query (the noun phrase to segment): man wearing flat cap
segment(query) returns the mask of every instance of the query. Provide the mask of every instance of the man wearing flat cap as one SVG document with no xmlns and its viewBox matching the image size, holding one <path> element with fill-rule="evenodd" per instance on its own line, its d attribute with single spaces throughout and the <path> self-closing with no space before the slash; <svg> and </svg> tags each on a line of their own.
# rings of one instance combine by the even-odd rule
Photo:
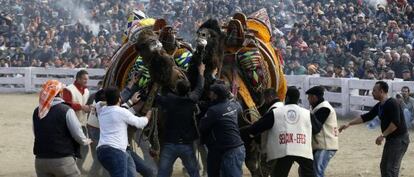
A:
<svg viewBox="0 0 414 177">
<path fill-rule="evenodd" d="M 314 117 L 319 124 L 313 128 L 316 132 L 312 138 L 312 144 L 314 160 L 314 170 L 317 177 L 324 177 L 324 172 L 330 160 L 335 154 L 338 149 L 338 133 L 336 112 L 329 102 L 324 100 L 324 88 L 320 86 L 315 86 L 305 92 L 308 96 L 308 100 L 311 106 L 311 111 L 314 115 Z"/>
</svg>

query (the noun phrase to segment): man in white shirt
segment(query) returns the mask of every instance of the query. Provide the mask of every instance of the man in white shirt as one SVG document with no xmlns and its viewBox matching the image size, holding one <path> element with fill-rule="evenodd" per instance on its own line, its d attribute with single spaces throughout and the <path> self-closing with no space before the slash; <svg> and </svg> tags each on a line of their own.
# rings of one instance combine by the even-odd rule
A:
<svg viewBox="0 0 414 177">
<path fill-rule="evenodd" d="M 117 88 L 112 87 L 105 89 L 105 97 L 107 102 L 107 106 L 102 106 L 99 102 L 96 107 L 98 115 L 100 130 L 100 137 L 97 149 L 97 156 L 103 167 L 109 172 L 112 177 L 127 177 L 127 164 L 128 156 L 126 152 L 128 141 L 127 129 L 128 125 L 134 126 L 138 128 L 144 128 L 147 124 L 151 115 L 150 110 L 145 117 L 138 117 L 136 116 L 126 109 L 120 107 L 120 94 Z"/>
</svg>

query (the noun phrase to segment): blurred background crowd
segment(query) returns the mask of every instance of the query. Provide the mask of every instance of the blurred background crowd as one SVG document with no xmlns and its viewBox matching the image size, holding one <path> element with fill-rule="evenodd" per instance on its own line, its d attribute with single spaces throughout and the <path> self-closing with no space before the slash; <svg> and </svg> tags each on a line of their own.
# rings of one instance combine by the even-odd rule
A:
<svg viewBox="0 0 414 177">
<path fill-rule="evenodd" d="M 410 60 L 414 58 L 414 12 L 413 8 L 414 0 L 288 0 L 163 0 L 148 0 L 144 1 L 120 0 L 9 0 L 0 2 L 0 67 L 26 67 L 99 68 L 107 68 L 111 55 L 122 45 L 122 36 L 127 25 L 127 15 L 134 9 L 143 10 L 149 17 L 164 18 L 178 30 L 178 35 L 188 42 L 192 42 L 195 36 L 197 27 L 205 20 L 212 17 L 219 19 L 223 23 L 229 19 L 236 11 L 250 14 L 265 7 L 271 20 L 274 45 L 278 47 L 283 54 L 285 63 L 285 73 L 289 75 L 318 75 L 324 77 L 354 77 L 368 79 L 395 79 L 412 80 L 414 77 L 413 64 Z"/>
</svg>

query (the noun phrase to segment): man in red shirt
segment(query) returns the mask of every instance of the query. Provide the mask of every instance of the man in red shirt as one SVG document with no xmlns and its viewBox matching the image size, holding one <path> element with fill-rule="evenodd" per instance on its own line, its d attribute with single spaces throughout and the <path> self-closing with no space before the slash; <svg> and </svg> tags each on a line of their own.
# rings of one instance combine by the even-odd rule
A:
<svg viewBox="0 0 414 177">
<path fill-rule="evenodd" d="M 82 129 L 85 134 L 87 134 L 86 124 L 87 120 L 87 115 L 90 111 L 90 106 L 86 104 L 89 97 L 89 92 L 87 88 L 87 83 L 89 78 L 88 76 L 88 72 L 85 70 L 81 70 L 77 72 L 74 84 L 72 84 L 66 87 L 63 91 L 63 98 L 65 102 L 71 106 L 71 107 L 75 112 L 82 126 Z M 82 173 L 86 172 L 85 171 L 82 167 L 89 150 L 89 146 L 83 146 L 80 151 L 81 153 L 81 159 L 77 159 L 77 164 Z"/>
</svg>

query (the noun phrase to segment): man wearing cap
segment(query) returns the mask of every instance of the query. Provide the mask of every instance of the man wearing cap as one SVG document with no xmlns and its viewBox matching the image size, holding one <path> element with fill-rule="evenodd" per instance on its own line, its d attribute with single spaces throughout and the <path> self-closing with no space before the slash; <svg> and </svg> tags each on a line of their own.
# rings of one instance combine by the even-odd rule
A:
<svg viewBox="0 0 414 177">
<path fill-rule="evenodd" d="M 312 138 L 312 143 L 314 162 L 314 170 L 317 177 L 324 177 L 324 172 L 330 160 L 335 154 L 338 149 L 338 130 L 336 113 L 334 109 L 329 102 L 324 100 L 324 88 L 320 86 L 314 86 L 305 93 L 308 95 L 308 100 L 311 106 L 311 111 L 314 115 L 315 118 L 320 125 L 315 127 L 314 128 L 315 132 Z"/>
<path fill-rule="evenodd" d="M 63 84 L 56 80 L 48 80 L 43 86 L 39 96 L 39 106 L 34 110 L 33 117 L 33 129 L 35 137 L 33 151 L 36 157 L 35 164 L 36 173 L 38 177 L 59 176 L 76 177 L 80 177 L 80 172 L 75 162 L 75 157 L 80 157 L 80 145 L 87 145 L 91 142 L 83 133 L 79 122 L 73 109 L 65 103 L 62 97 Z"/>
<path fill-rule="evenodd" d="M 299 163 L 301 176 L 308 177 L 314 177 L 312 146 L 311 143 L 314 122 L 310 111 L 300 107 L 297 105 L 300 95 L 299 90 L 295 87 L 289 87 L 286 94 L 285 105 L 272 110 L 267 113 L 247 130 L 252 138 L 253 137 L 267 131 L 266 146 L 265 150 L 267 157 L 267 162 L 272 164 L 272 168 L 271 177 L 287 177 L 293 162 Z"/>
<path fill-rule="evenodd" d="M 238 117 L 242 111 L 240 104 L 230 98 L 230 92 L 224 84 L 213 84 L 210 88 L 209 98 L 212 102 L 212 106 L 209 107 L 204 117 L 200 120 L 200 124 L 199 128 L 203 143 L 207 145 L 208 150 L 207 165 L 208 177 L 214 177 L 220 176 L 227 177 L 241 177 L 243 174 L 242 165 L 245 159 L 245 147 L 240 135 L 238 123 Z"/>
<path fill-rule="evenodd" d="M 87 120 L 87 116 L 90 111 L 90 106 L 86 104 L 89 97 L 89 92 L 87 88 L 87 83 L 89 79 L 87 70 L 81 70 L 77 72 L 74 83 L 66 87 L 63 91 L 63 98 L 67 104 L 69 104 L 71 107 L 75 112 L 78 119 L 82 126 L 82 129 L 85 134 L 87 134 L 87 130 L 86 126 Z M 77 164 L 82 173 L 86 172 L 85 171 L 82 167 L 84 163 L 89 150 L 89 146 L 86 146 L 81 148 L 81 156 L 84 158 L 78 159 L 77 160 Z"/>
</svg>

